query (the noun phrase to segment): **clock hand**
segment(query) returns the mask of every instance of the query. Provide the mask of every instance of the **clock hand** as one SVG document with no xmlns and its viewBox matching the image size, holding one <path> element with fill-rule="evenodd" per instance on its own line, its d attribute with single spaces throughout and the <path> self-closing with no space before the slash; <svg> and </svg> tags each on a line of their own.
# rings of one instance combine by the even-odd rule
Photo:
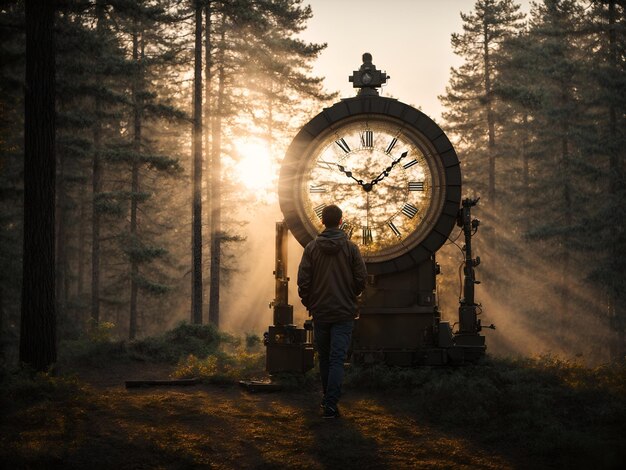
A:
<svg viewBox="0 0 626 470">
<path fill-rule="evenodd" d="M 383 180 L 389 173 L 397 163 L 398 163 L 404 158 L 408 155 L 408 151 L 405 151 L 401 156 L 393 161 L 389 167 L 388 167 L 382 172 L 373 180 L 371 181 L 370 185 L 374 185 Z"/>
<path fill-rule="evenodd" d="M 337 165 L 338 169 L 348 177 L 351 178 L 356 181 L 359 185 L 364 186 L 364 184 L 363 180 L 358 179 L 353 176 L 352 172 L 345 169 L 346 168 L 338 164 Z"/>
</svg>

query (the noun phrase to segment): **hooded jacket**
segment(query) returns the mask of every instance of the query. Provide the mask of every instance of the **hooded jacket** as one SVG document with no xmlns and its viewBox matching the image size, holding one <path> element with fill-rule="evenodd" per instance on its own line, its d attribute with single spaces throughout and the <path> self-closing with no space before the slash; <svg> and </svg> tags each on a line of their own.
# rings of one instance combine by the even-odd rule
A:
<svg viewBox="0 0 626 470">
<path fill-rule="evenodd" d="M 357 311 L 356 297 L 364 290 L 367 273 L 364 262 L 357 246 L 346 238 L 346 234 L 338 228 L 327 228 L 306 246 L 298 270 L 298 292 L 303 304 L 313 317 L 314 321 L 323 322 L 334 322 L 351 320 L 355 318 Z"/>
</svg>

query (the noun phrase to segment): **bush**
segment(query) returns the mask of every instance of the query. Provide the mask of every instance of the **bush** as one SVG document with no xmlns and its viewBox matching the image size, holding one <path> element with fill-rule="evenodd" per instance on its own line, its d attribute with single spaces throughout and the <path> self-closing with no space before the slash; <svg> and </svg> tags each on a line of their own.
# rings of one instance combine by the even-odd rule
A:
<svg viewBox="0 0 626 470">
<path fill-rule="evenodd" d="M 7 409 L 14 407 L 16 402 L 27 403 L 31 403 L 44 400 L 69 399 L 79 393 L 81 387 L 77 379 L 73 377 L 53 376 L 52 374 L 36 372 L 29 369 L 24 368 L 11 371 L 4 369 L 0 372 L 0 408 Z"/>
<path fill-rule="evenodd" d="M 397 390 L 411 394 L 411 399 L 405 402 L 407 410 L 432 423 L 457 432 L 464 430 L 473 434 L 480 428 L 479 437 L 486 443 L 504 442 L 519 445 L 533 455 L 553 461 L 559 461 L 565 467 L 574 462 L 583 467 L 589 463 L 590 449 L 600 449 L 605 462 L 617 462 L 620 457 L 616 440 L 622 439 L 617 431 L 626 421 L 626 368 L 624 364 L 587 368 L 575 361 L 562 361 L 550 356 L 513 360 L 487 359 L 478 365 L 458 367 L 424 367 L 407 369 L 382 366 L 352 368 L 346 373 L 346 388 Z"/>
<path fill-rule="evenodd" d="M 196 377 L 212 383 L 234 383 L 238 380 L 253 377 L 257 378 L 264 375 L 265 358 L 264 354 L 241 352 L 233 355 L 220 351 L 203 358 L 199 358 L 193 355 L 189 355 L 178 363 L 176 369 L 172 375 L 177 378 L 189 378 Z"/>
<path fill-rule="evenodd" d="M 109 322 L 103 322 L 91 327 L 85 338 L 61 342 L 59 349 L 59 356 L 58 363 L 61 365 L 78 365 L 94 367 L 104 367 L 112 361 L 116 362 L 128 360 L 128 356 L 125 343 L 122 341 L 112 341 L 112 333 L 114 328 L 114 324 Z"/>
<path fill-rule="evenodd" d="M 129 343 L 128 348 L 131 357 L 175 364 L 182 358 L 191 355 L 201 358 L 205 358 L 218 350 L 221 344 L 235 342 L 234 338 L 230 335 L 220 332 L 212 325 L 199 325 L 182 323 L 175 328 L 160 336 L 147 338 Z"/>
</svg>

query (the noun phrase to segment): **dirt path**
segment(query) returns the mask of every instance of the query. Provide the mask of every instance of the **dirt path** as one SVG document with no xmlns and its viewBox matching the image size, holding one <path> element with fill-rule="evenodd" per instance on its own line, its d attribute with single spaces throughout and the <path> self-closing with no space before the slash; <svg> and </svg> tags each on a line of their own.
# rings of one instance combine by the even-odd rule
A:
<svg viewBox="0 0 626 470">
<path fill-rule="evenodd" d="M 3 432 L 13 428 L 15 435 L 3 437 L 4 454 L 14 456 L 4 463 L 31 468 L 143 469 L 244 468 L 368 469 L 473 468 L 498 469 L 515 467 L 506 458 L 480 448 L 469 439 L 446 434 L 406 414 L 403 404 L 410 396 L 348 392 L 342 402 L 342 419 L 324 421 L 319 414 L 319 394 L 311 390 L 252 394 L 240 388 L 203 385 L 180 389 L 162 388 L 125 390 L 122 381 L 128 378 L 165 378 L 168 372 L 163 367 L 134 365 L 82 373 L 81 378 L 89 383 L 84 396 L 61 403 L 46 401 L 10 415 L 9 422 L 0 426 Z"/>
</svg>

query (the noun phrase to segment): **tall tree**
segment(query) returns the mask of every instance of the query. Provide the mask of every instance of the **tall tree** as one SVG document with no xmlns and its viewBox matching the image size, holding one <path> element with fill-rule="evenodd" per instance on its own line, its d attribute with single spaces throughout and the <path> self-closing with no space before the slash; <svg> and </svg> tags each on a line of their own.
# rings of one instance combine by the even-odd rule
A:
<svg viewBox="0 0 626 470">
<path fill-rule="evenodd" d="M 450 84 L 446 89 L 446 95 L 439 98 L 448 109 L 443 115 L 453 132 L 459 136 L 467 154 L 466 177 L 468 184 L 475 190 L 481 190 L 479 174 L 483 174 L 482 159 L 486 160 L 487 179 L 486 194 L 488 202 L 493 206 L 496 201 L 497 188 L 496 175 L 496 162 L 498 154 L 497 141 L 498 129 L 505 117 L 501 115 L 494 91 L 497 86 L 498 51 L 502 42 L 520 30 L 523 16 L 519 11 L 519 6 L 511 0 L 478 0 L 474 6 L 474 11 L 468 14 L 461 13 L 464 33 L 452 35 L 452 46 L 455 53 L 464 59 L 465 63 L 458 68 L 453 68 Z"/>
<path fill-rule="evenodd" d="M 596 209 L 586 222 L 588 228 L 584 233 L 592 240 L 589 249 L 601 254 L 593 265 L 590 278 L 603 294 L 607 323 L 614 333 L 610 341 L 610 356 L 612 360 L 622 360 L 626 355 L 626 283 L 623 274 L 626 270 L 626 209 L 623 202 L 626 198 L 626 181 L 624 171 L 624 154 L 626 146 L 626 138 L 624 117 L 626 112 L 626 74 L 623 58 L 626 51 L 626 7 L 622 1 L 605 0 L 594 3 L 587 13 L 585 30 L 588 34 L 584 46 L 596 53 L 585 56 L 585 66 L 590 72 L 589 84 L 580 91 L 584 99 L 592 104 L 587 112 L 593 119 L 593 131 L 585 133 L 583 144 L 586 152 L 593 155 L 596 164 L 589 182 L 597 189 L 590 200 Z"/>
<path fill-rule="evenodd" d="M 222 126 L 222 117 L 224 113 L 225 79 L 225 65 L 224 61 L 226 42 L 226 16 L 222 14 L 220 25 L 220 39 L 218 44 L 217 65 L 217 82 L 218 80 L 216 103 L 214 116 L 212 116 L 211 161 L 210 165 L 211 183 L 210 214 L 210 280 L 209 303 L 209 322 L 219 328 L 220 315 L 219 313 L 220 303 L 221 247 L 222 230 L 221 223 L 221 208 L 222 200 L 221 189 L 222 185 L 221 178 Z"/>
<path fill-rule="evenodd" d="M 540 153 L 545 157 L 540 166 L 542 191 L 535 201 L 536 210 L 530 234 L 538 239 L 549 241 L 560 268 L 560 277 L 555 286 L 560 300 L 559 311 L 562 324 L 567 326 L 572 294 L 573 245 L 580 242 L 576 239 L 574 229 L 580 222 L 581 211 L 574 209 L 586 189 L 576 184 L 579 179 L 580 149 L 577 144 L 584 123 L 584 114 L 577 91 L 584 81 L 577 41 L 580 31 L 581 10 L 573 0 L 546 0 L 544 5 L 538 5 L 533 11 L 529 32 L 531 39 L 530 53 L 533 59 L 532 81 L 541 84 L 541 98 L 534 116 L 534 132 L 541 147 Z M 544 197 L 548 194 L 552 196 L 549 201 Z"/>
<path fill-rule="evenodd" d="M 28 0 L 26 4 L 25 16 L 26 32 L 25 140 L 24 189 L 24 234 L 22 304 L 20 340 L 20 361 L 38 370 L 44 370 L 56 361 L 55 253 L 55 190 L 56 162 L 54 150 L 55 144 L 55 70 L 54 3 L 43 0 Z"/>
<path fill-rule="evenodd" d="M 221 207 L 225 199 L 234 197 L 228 189 L 229 180 L 222 173 L 222 165 L 228 165 L 237 159 L 236 141 L 245 136 L 256 136 L 265 141 L 275 157 L 281 150 L 275 145 L 279 138 L 289 134 L 293 115 L 298 111 L 309 112 L 304 105 L 327 100 L 335 96 L 322 92 L 322 78 L 311 76 L 310 62 L 325 48 L 325 44 L 308 44 L 295 37 L 305 26 L 312 14 L 309 6 L 302 7 L 300 0 L 266 0 L 258 1 L 242 0 L 235 2 L 212 0 L 210 8 L 213 20 L 208 32 L 212 34 L 210 44 L 214 51 L 210 56 L 212 70 L 206 75 L 210 81 L 212 94 L 207 96 L 211 106 L 210 199 L 210 235 L 211 239 L 209 313 L 209 321 L 216 325 L 220 324 L 220 287 L 230 269 L 229 254 L 225 252 L 226 243 L 242 239 L 232 231 L 232 220 L 222 218 Z"/>
<path fill-rule="evenodd" d="M 92 219 L 91 274 L 91 318 L 94 325 L 100 321 L 100 224 L 101 211 L 99 209 L 99 200 L 102 194 L 103 180 L 101 156 L 102 148 L 102 123 L 99 119 L 103 111 L 102 97 L 97 92 L 94 97 L 94 113 L 96 117 L 93 127 L 92 184 Z M 104 37 L 106 29 L 105 23 L 104 0 L 96 0 L 95 10 L 96 22 L 96 29 L 100 37 Z M 97 81 L 101 78 L 95 73 L 95 80 Z"/>
<path fill-rule="evenodd" d="M 163 2 L 141 2 L 119 3 L 116 7 L 118 31 L 129 37 L 133 72 L 130 78 L 130 95 L 131 109 L 129 113 L 132 121 L 132 143 L 117 152 L 116 160 L 127 163 L 130 171 L 130 191 L 119 191 L 120 198 L 127 198 L 129 203 L 129 224 L 120 237 L 122 251 L 128 260 L 129 272 L 119 278 L 130 280 L 128 337 L 133 340 L 139 333 L 139 300 L 141 292 L 153 295 L 162 295 L 170 288 L 154 279 L 157 272 L 151 264 L 151 273 L 144 267 L 167 254 L 167 249 L 154 243 L 154 237 L 147 234 L 142 214 L 149 215 L 145 204 L 152 196 L 148 190 L 147 175 L 154 172 L 169 174 L 175 173 L 179 168 L 178 159 L 154 152 L 152 143 L 160 134 L 156 127 L 148 128 L 150 121 L 181 118 L 183 114 L 158 95 L 151 81 L 158 72 L 165 75 L 167 69 L 163 65 L 175 62 L 177 57 L 176 44 L 167 32 L 171 27 L 175 29 L 178 18 L 169 14 Z M 145 136 L 149 131 L 151 138 Z"/>
<path fill-rule="evenodd" d="M 192 230 L 192 258 L 193 262 L 192 273 L 192 323 L 202 324 L 203 289 L 202 274 L 202 145 L 202 45 L 203 2 L 199 0 L 194 0 L 195 21 L 194 70 L 193 115 L 193 131 L 192 135 L 193 149 L 193 175 Z"/>
</svg>

